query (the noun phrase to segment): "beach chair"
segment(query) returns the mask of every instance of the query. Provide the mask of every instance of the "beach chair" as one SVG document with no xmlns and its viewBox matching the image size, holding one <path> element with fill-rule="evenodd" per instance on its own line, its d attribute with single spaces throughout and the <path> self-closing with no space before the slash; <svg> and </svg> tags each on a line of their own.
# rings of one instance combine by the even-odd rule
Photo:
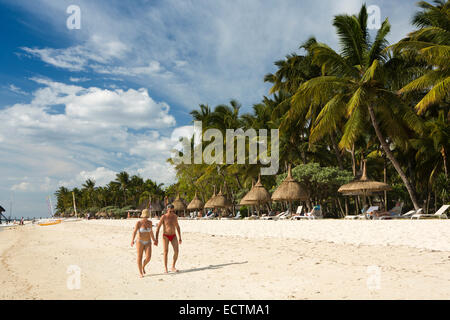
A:
<svg viewBox="0 0 450 320">
<path fill-rule="evenodd" d="M 235 220 L 241 219 L 241 215 L 240 211 L 238 211 L 235 217 L 231 218 Z"/>
<path fill-rule="evenodd" d="M 281 213 L 277 215 L 271 216 L 270 215 L 262 217 L 261 219 L 264 220 L 276 220 L 284 216 L 285 214 L 286 216 L 287 211 L 285 212 L 281 212 Z"/>
<path fill-rule="evenodd" d="M 285 220 L 290 218 L 291 216 L 291 214 L 289 210 L 285 211 L 287 212 L 283 212 L 283 214 L 279 214 L 281 215 L 276 219 L 273 220 Z"/>
<path fill-rule="evenodd" d="M 401 203 L 393 208 L 389 211 L 390 215 L 388 217 L 387 215 L 379 216 L 379 217 L 374 215 L 372 219 L 379 220 L 393 219 L 396 218 L 401 217 L 401 215 L 404 203 L 402 201 Z"/>
<path fill-rule="evenodd" d="M 417 213 L 411 216 L 411 219 L 432 218 L 441 218 L 446 219 L 448 218 L 445 212 L 450 208 L 450 205 L 443 205 L 436 213 L 432 214 L 427 214 Z"/>
<path fill-rule="evenodd" d="M 391 217 L 394 219 L 411 219 L 412 216 L 416 214 L 421 214 L 423 210 L 422 208 L 421 208 L 416 211 L 417 210 L 411 210 L 402 215 L 398 216 Z"/>
<path fill-rule="evenodd" d="M 296 215 L 293 215 L 291 218 L 291 220 L 300 220 L 302 216 L 303 206 L 298 206 L 296 211 Z"/>
<path fill-rule="evenodd" d="M 367 204 L 366 206 L 364 206 L 361 210 L 361 214 L 359 215 L 348 215 L 343 218 L 345 219 L 349 219 L 353 220 L 358 219 L 366 219 L 365 214 L 368 208 Z"/>
<path fill-rule="evenodd" d="M 311 212 L 307 213 L 304 214 L 306 215 L 300 216 L 296 216 L 292 217 L 296 220 L 309 219 L 319 219 L 323 218 L 322 209 L 320 205 L 316 205 L 318 206 L 314 206 Z"/>
<path fill-rule="evenodd" d="M 350 219 L 354 220 L 363 219 L 370 219 L 370 215 L 369 214 L 374 211 L 376 211 L 380 208 L 377 206 L 370 206 L 366 211 L 362 210 L 362 214 L 358 215 L 350 216 L 346 216 L 345 219 Z"/>
</svg>

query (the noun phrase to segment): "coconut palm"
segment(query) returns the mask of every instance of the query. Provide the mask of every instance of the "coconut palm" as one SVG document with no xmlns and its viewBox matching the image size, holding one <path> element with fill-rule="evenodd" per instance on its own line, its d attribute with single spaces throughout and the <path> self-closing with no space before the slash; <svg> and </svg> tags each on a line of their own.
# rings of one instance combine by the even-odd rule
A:
<svg viewBox="0 0 450 320">
<path fill-rule="evenodd" d="M 389 57 L 384 49 L 387 47 L 386 35 L 390 32 L 390 25 L 387 18 L 382 24 L 373 41 L 370 40 L 367 25 L 368 14 L 364 4 L 358 15 L 339 15 L 335 17 L 333 22 L 340 40 L 341 49 L 339 53 L 324 44 L 318 43 L 312 46 L 313 61 L 321 67 L 323 75 L 312 79 L 301 85 L 292 99 L 293 108 L 299 113 L 303 113 L 315 106 L 324 106 L 313 123 L 310 139 L 315 142 L 337 128 L 339 122 L 345 118 L 342 137 L 339 144 L 340 148 L 351 148 L 360 135 L 365 132 L 367 127 L 371 124 L 384 151 L 404 183 L 407 189 L 415 208 L 419 208 L 415 190 L 399 163 L 395 158 L 391 149 L 391 142 L 398 146 L 404 145 L 408 135 L 408 130 L 421 130 L 420 120 L 412 111 L 389 86 L 390 69 L 385 65 Z"/>
<path fill-rule="evenodd" d="M 428 68 L 424 74 L 404 86 L 399 93 L 424 92 L 423 98 L 417 103 L 416 108 L 419 114 L 423 114 L 430 106 L 444 103 L 448 105 L 450 82 L 450 70 L 448 62 L 450 58 L 450 1 L 436 0 L 434 5 L 428 3 L 424 1 L 419 2 L 418 5 L 423 10 L 416 13 L 413 19 L 413 24 L 420 29 L 409 34 L 409 36 L 393 46 L 393 48 L 404 55 L 415 57 L 418 61 L 422 61 L 428 64 Z"/>
<path fill-rule="evenodd" d="M 129 174 L 126 172 L 125 171 L 118 173 L 116 176 L 116 180 L 114 181 L 119 187 L 122 192 L 123 196 L 123 204 L 126 205 L 127 201 L 127 195 L 126 195 L 128 187 L 130 183 L 130 181 Z"/>
<path fill-rule="evenodd" d="M 210 123 L 210 119 L 212 111 L 208 105 L 200 104 L 199 106 L 199 110 L 194 110 L 190 112 L 191 115 L 194 121 L 201 121 L 203 125 L 203 126 L 208 127 Z"/>
</svg>

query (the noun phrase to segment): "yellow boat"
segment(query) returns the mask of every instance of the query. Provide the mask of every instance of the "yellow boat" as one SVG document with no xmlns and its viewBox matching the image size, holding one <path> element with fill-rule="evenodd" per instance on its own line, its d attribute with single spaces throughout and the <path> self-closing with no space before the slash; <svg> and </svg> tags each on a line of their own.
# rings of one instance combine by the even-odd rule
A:
<svg viewBox="0 0 450 320">
<path fill-rule="evenodd" d="M 39 223 L 40 226 L 45 226 L 54 225 L 58 224 L 62 222 L 62 220 L 55 220 L 57 221 L 52 221 L 43 223 Z"/>
</svg>

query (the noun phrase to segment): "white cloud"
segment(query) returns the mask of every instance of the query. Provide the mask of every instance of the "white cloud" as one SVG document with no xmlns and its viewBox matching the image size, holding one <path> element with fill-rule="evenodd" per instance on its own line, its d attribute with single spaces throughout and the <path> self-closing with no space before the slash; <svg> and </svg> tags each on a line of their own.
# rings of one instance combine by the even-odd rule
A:
<svg viewBox="0 0 450 320">
<path fill-rule="evenodd" d="M 14 85 L 15 84 L 10 84 L 8 87 L 9 90 L 15 93 L 22 95 L 28 95 L 28 93 L 24 91 L 20 88 Z"/>
<path fill-rule="evenodd" d="M 62 49 L 36 48 L 28 52 L 55 66 L 72 70 L 89 70 L 104 74 L 115 74 L 142 85 L 149 86 L 167 101 L 178 104 L 188 109 L 193 109 L 200 103 L 216 104 L 226 102 L 233 98 L 240 100 L 246 109 L 268 94 L 269 85 L 263 83 L 264 74 L 275 70 L 273 62 L 298 49 L 299 45 L 311 36 L 336 48 L 338 43 L 332 21 L 334 14 L 357 13 L 364 0 L 329 0 L 309 2 L 293 0 L 277 1 L 264 0 L 260 1 L 215 1 L 201 0 L 193 2 L 182 2 L 174 0 L 129 4 L 126 11 L 115 2 L 78 0 L 83 17 L 83 29 L 76 33 L 67 33 L 74 38 L 74 45 Z M 393 26 L 391 40 L 396 41 L 406 34 L 415 6 L 411 1 L 394 2 L 383 0 L 373 0 L 367 5 L 379 5 L 383 17 L 390 16 Z M 57 27 L 60 23 L 59 12 L 64 12 L 65 3 L 48 0 L 41 1 L 39 6 L 30 1 L 16 0 L 22 6 L 35 14 L 40 15 Z"/>
<path fill-rule="evenodd" d="M 175 143 L 171 135 L 172 130 L 181 131 L 173 127 L 176 123 L 166 103 L 153 101 L 146 89 L 110 90 L 93 87 L 86 88 L 75 85 L 70 85 L 41 78 L 31 78 L 41 86 L 33 92 L 31 101 L 27 104 L 17 104 L 0 110 L 0 136 L 3 144 L 0 150 L 0 176 L 4 177 L 0 183 L 0 188 L 23 193 L 42 193 L 42 200 L 45 195 L 51 194 L 61 186 L 72 187 L 79 186 L 89 178 L 94 179 L 98 185 L 103 185 L 114 179 L 117 172 L 125 170 L 131 174 L 139 174 L 144 178 L 149 178 L 161 183 L 173 183 L 175 176 L 174 171 L 166 161 L 171 155 L 170 151 Z M 22 208 L 33 208 L 23 203 Z M 37 199 L 30 194 L 30 199 Z"/>
<path fill-rule="evenodd" d="M 71 77 L 68 79 L 72 82 L 83 82 L 91 80 L 89 79 L 91 78 L 83 77 Z"/>
<path fill-rule="evenodd" d="M 264 75 L 275 70 L 273 62 L 298 49 L 299 45 L 311 36 L 316 36 L 318 40 L 337 48 L 337 37 L 332 23 L 333 15 L 358 12 L 363 0 L 332 0 L 309 2 L 293 0 L 277 1 L 207 1 L 183 2 L 172 0 L 161 2 L 149 2 L 127 6 L 126 12 L 112 2 L 102 1 L 95 2 L 79 0 L 83 15 L 83 30 L 76 39 L 78 44 L 62 49 L 34 49 L 30 52 L 50 64 L 71 70 L 89 70 L 103 74 L 114 74 L 153 88 L 167 101 L 192 109 L 202 102 L 212 105 L 226 102 L 233 98 L 240 100 L 246 108 L 260 101 L 263 95 L 267 95 L 269 86 L 263 82 Z M 399 40 L 405 33 L 415 5 L 404 0 L 405 5 L 384 0 L 375 0 L 367 5 L 374 4 L 380 6 L 383 17 L 391 16 L 393 41 Z M 57 24 L 56 13 L 64 9 L 64 4 L 48 0 L 43 0 L 40 8 L 22 0 L 20 4 L 38 14 L 45 15 L 52 23 Z"/>
<path fill-rule="evenodd" d="M 12 191 L 32 191 L 31 184 L 28 182 L 21 182 L 21 183 L 13 185 L 11 188 Z"/>
<path fill-rule="evenodd" d="M 51 65 L 60 68 L 67 69 L 71 71 L 80 71 L 85 70 L 90 63 L 110 63 L 115 59 L 123 58 L 128 50 L 126 45 L 117 40 L 108 40 L 108 38 L 95 34 L 82 45 L 78 45 L 62 49 L 46 48 L 36 48 L 22 47 L 21 49 L 32 56 L 34 56 Z"/>
<path fill-rule="evenodd" d="M 116 172 L 112 170 L 107 169 L 103 167 L 98 167 L 100 168 L 97 168 L 93 171 L 84 171 L 80 172 L 79 176 L 82 183 L 88 179 L 93 179 L 96 183 L 97 186 L 104 186 L 108 183 L 116 178 Z"/>
</svg>

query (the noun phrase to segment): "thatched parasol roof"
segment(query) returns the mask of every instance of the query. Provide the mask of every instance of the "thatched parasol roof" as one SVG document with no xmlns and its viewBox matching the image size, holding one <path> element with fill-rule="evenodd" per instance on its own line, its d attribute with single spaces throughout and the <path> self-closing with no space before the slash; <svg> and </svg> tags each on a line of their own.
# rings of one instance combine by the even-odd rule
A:
<svg viewBox="0 0 450 320">
<path fill-rule="evenodd" d="M 363 174 L 360 178 L 342 186 L 337 191 L 346 195 L 369 195 L 374 192 L 388 191 L 392 189 L 388 184 L 381 182 L 373 181 L 368 179 L 366 169 L 366 160 L 364 160 L 363 165 Z"/>
<path fill-rule="evenodd" d="M 196 192 L 194 197 L 190 203 L 188 204 L 187 209 L 188 210 L 199 210 L 203 209 L 204 204 L 203 203 L 197 196 L 197 192 Z"/>
<path fill-rule="evenodd" d="M 265 188 L 261 182 L 261 177 L 259 174 L 258 180 L 257 182 L 245 197 L 245 202 L 249 201 L 257 204 L 269 202 L 271 201 L 271 196 L 270 194 Z"/>
<path fill-rule="evenodd" d="M 295 180 L 292 176 L 291 169 L 291 165 L 289 165 L 288 174 L 286 178 L 274 192 L 271 198 L 276 201 L 288 201 L 303 200 L 307 200 L 309 197 L 308 193 L 304 190 L 300 183 Z"/>
<path fill-rule="evenodd" d="M 176 198 L 173 202 L 174 210 L 177 211 L 184 211 L 186 209 L 186 205 L 184 203 L 181 199 L 179 195 L 179 193 Z"/>
<path fill-rule="evenodd" d="M 242 198 L 239 204 L 242 205 L 253 205 L 257 204 L 257 202 L 248 200 L 248 196 L 253 189 L 255 184 L 254 179 L 252 182 L 252 187 L 248 193 Z"/>
<path fill-rule="evenodd" d="M 212 197 L 204 204 L 204 208 L 214 208 L 213 203 L 214 198 L 215 200 L 216 194 L 216 189 L 214 185 L 214 191 Z"/>
<path fill-rule="evenodd" d="M 222 194 L 222 190 L 220 189 L 219 193 L 215 197 L 211 199 L 211 203 L 212 207 L 217 208 L 226 208 L 232 206 L 231 202 L 230 202 L 226 196 Z"/>
</svg>

